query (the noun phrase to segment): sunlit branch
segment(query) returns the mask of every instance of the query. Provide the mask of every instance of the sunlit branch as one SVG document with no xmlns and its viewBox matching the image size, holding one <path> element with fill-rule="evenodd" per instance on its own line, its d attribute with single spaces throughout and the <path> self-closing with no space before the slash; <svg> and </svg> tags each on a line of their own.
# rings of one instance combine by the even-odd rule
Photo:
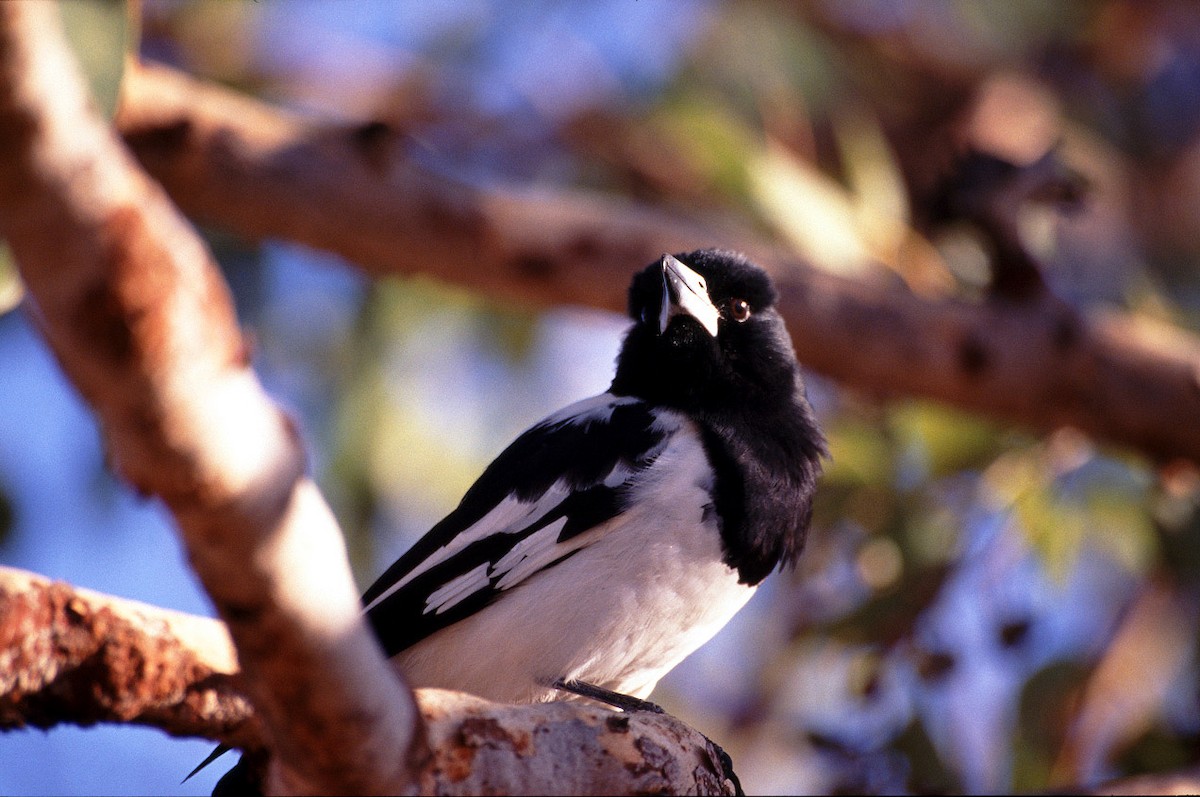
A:
<svg viewBox="0 0 1200 797">
<path fill-rule="evenodd" d="M 229 628 L 228 638 L 202 618 L 188 618 L 80 591 L 15 571 L 0 576 L 0 659 L 10 663 L 0 679 L 0 714 L 5 727 L 108 720 L 151 724 L 173 733 L 198 733 L 270 751 L 267 791 L 279 793 L 734 793 L 725 762 L 707 739 L 665 714 L 626 716 L 573 703 L 507 707 L 452 692 L 423 690 L 419 704 L 386 662 L 364 625 L 337 524 L 305 470 L 303 449 L 291 421 L 266 397 L 250 369 L 227 289 L 199 238 L 94 113 L 61 37 L 52 2 L 0 3 L 0 231 L 11 245 L 40 325 L 64 370 L 98 414 L 112 463 L 137 490 L 163 499 L 177 521 L 191 563 Z M 223 676 L 232 670 L 231 637 L 242 668 L 236 682 L 251 700 L 246 704 Z M 56 699 L 78 684 L 99 692 Z M 224 709 L 194 703 L 230 701 Z"/>
<path fill-rule="evenodd" d="M 154 182 L 146 177 L 95 111 L 64 41 L 53 2 L 0 4 L 0 230 L 10 245 L 45 334 L 65 372 L 96 411 L 113 464 L 138 491 L 162 498 L 175 517 L 192 565 L 230 630 L 243 668 L 244 683 L 266 731 L 280 778 L 273 788 L 394 792 L 408 787 L 424 748 L 412 695 L 387 665 L 359 617 L 359 603 L 336 522 L 305 470 L 305 454 L 291 422 L 266 395 L 252 373 L 227 289 L 202 242 Z"/>
<path fill-rule="evenodd" d="M 262 745 L 262 734 L 252 708 L 230 678 L 238 665 L 225 625 L 216 620 L 184 614 L 96 593 L 15 569 L 0 567 L 0 653 L 6 665 L 0 673 L 0 728 L 51 727 L 65 723 L 85 725 L 101 722 L 145 724 L 179 736 L 205 736 L 233 746 L 254 748 Z"/>
<path fill-rule="evenodd" d="M 186 213 L 249 238 L 280 238 L 336 252 L 372 274 L 428 274 L 504 301 L 539 304 L 569 302 L 621 311 L 629 272 L 664 252 L 714 245 L 742 249 L 773 270 L 798 355 L 808 367 L 875 396 L 925 396 L 1043 431 L 1072 425 L 1100 439 L 1131 447 L 1159 460 L 1200 458 L 1200 343 L 1181 331 L 1153 329 L 1126 315 L 1079 312 L 1041 293 L 1021 301 L 999 296 L 984 302 L 920 298 L 889 281 L 847 279 L 804 266 L 766 241 L 727 221 L 685 218 L 623 200 L 578 191 L 476 187 L 424 170 L 408 156 L 409 142 L 382 123 L 351 126 L 315 122 L 162 67 L 144 67 L 128 77 L 118 124 L 138 158 L 163 184 Z"/>
</svg>

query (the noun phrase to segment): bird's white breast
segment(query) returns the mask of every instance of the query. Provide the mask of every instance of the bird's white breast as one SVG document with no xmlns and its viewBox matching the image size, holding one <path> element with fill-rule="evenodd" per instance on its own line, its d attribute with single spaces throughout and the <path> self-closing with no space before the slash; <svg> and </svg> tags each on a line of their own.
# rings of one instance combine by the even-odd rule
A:
<svg viewBox="0 0 1200 797">
<path fill-rule="evenodd" d="M 570 557 L 529 577 L 479 612 L 436 633 L 393 658 L 413 686 L 437 686 L 471 692 L 500 702 L 524 702 L 564 698 L 550 686 L 556 679 L 576 679 L 634 696 L 648 695 L 660 677 L 715 634 L 747 601 L 755 589 L 738 582 L 737 572 L 722 562 L 721 539 L 710 503 L 712 472 L 695 426 L 680 415 L 659 411 L 659 422 L 676 427 L 666 448 L 632 486 L 630 508 L 608 523 L 578 536 L 578 543 L 587 545 Z"/>
</svg>

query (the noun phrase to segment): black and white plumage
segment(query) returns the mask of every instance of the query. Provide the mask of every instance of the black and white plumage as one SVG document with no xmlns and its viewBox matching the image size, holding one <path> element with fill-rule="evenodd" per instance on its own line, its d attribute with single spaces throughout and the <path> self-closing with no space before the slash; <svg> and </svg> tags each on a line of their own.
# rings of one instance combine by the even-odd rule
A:
<svg viewBox="0 0 1200 797">
<path fill-rule="evenodd" d="M 717 632 L 750 597 L 757 585 L 779 564 L 793 562 L 803 546 L 824 444 L 806 399 L 799 369 L 766 274 L 739 255 L 716 249 L 664 257 L 636 275 L 630 290 L 630 312 L 635 322 L 625 338 L 610 391 L 560 410 L 521 435 L 488 467 L 456 508 L 385 572 L 363 595 L 367 618 L 385 650 L 412 685 L 450 687 L 508 703 L 562 698 L 554 683 L 576 680 L 637 697 L 649 694 L 661 676 Z"/>
<path fill-rule="evenodd" d="M 793 563 L 803 547 L 825 442 L 815 423 L 794 354 L 766 274 L 738 254 L 712 249 L 663 257 L 633 277 L 628 307 L 634 322 L 624 339 L 610 391 L 568 406 L 524 432 L 490 464 L 459 505 L 381 575 L 363 596 L 366 615 L 383 648 L 413 687 L 447 687 L 503 702 L 534 702 L 567 697 L 554 684 L 580 682 L 634 697 L 647 696 L 662 676 L 726 625 L 775 566 Z M 217 791 L 237 792 L 249 776 L 243 763 L 226 775 Z M 219 747 L 196 771 L 225 750 Z"/>
</svg>

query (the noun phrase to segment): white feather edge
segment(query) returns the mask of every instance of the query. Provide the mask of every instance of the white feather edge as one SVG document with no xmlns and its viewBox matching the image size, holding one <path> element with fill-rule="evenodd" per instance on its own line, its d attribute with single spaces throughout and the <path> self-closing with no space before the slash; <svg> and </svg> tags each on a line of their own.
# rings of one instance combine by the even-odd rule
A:
<svg viewBox="0 0 1200 797">
<path fill-rule="evenodd" d="M 453 579 L 431 594 L 427 599 L 424 614 L 432 612 L 440 614 L 460 602 L 468 596 L 489 584 L 488 570 L 490 564 L 485 562 L 468 572 Z"/>
<path fill-rule="evenodd" d="M 519 532 L 557 506 L 572 492 L 562 481 L 557 481 L 534 501 L 523 501 L 509 495 L 475 523 L 465 529 L 381 593 L 364 608 L 368 612 L 417 577 L 469 545 L 493 534 Z M 508 570 L 497 586 L 507 589 L 555 559 L 585 544 L 586 540 L 575 538 L 573 544 L 556 546 L 553 542 L 565 524 L 564 518 L 522 541 L 493 565 L 492 575 Z M 608 423 L 616 406 L 637 403 L 639 399 L 604 393 L 568 405 L 527 430 L 566 423 L 575 424 Z M 453 579 L 430 595 L 426 603 L 426 614 L 431 610 L 441 613 L 474 591 L 488 585 L 485 563 Z M 602 481 L 605 486 L 612 488 L 629 481 L 631 470 L 618 464 Z M 676 431 L 679 422 L 667 423 L 662 416 L 657 416 L 653 425 L 667 431 Z M 464 584 L 474 584 L 471 590 L 459 593 Z M 542 555 L 535 558 L 531 556 L 536 548 Z M 452 596 L 457 598 L 448 604 L 444 599 Z M 512 558 L 519 548 L 524 552 Z M 579 536 L 590 539 L 590 533 Z M 484 569 L 484 576 L 475 575 Z"/>
</svg>

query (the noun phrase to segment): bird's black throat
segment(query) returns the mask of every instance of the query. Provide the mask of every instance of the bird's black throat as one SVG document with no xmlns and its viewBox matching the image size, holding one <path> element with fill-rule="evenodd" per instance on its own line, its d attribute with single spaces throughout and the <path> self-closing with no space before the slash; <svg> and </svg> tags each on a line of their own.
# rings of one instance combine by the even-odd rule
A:
<svg viewBox="0 0 1200 797">
<path fill-rule="evenodd" d="M 714 471 L 712 497 L 720 528 L 726 563 L 738 571 L 740 582 L 756 586 L 778 566 L 793 566 L 804 545 L 812 514 L 812 503 L 826 447 L 806 402 L 793 411 L 752 414 L 706 414 L 695 418 L 700 428 L 703 444 Z"/>
<path fill-rule="evenodd" d="M 827 446 L 813 416 L 786 328 L 774 305 L 776 294 L 766 274 L 741 256 L 718 250 L 704 250 L 675 256 L 705 278 L 710 300 L 720 308 L 733 300 L 744 300 L 753 311 L 745 322 L 722 317 L 715 337 L 697 319 L 674 317 L 664 330 L 657 323 L 664 298 L 654 263 L 637 276 L 630 287 L 629 312 L 635 322 L 625 337 L 610 391 L 682 412 L 697 424 L 714 473 L 712 496 L 728 565 L 737 569 L 742 583 L 757 584 L 780 564 L 793 564 L 803 546 L 812 511 L 812 498 Z"/>
</svg>

